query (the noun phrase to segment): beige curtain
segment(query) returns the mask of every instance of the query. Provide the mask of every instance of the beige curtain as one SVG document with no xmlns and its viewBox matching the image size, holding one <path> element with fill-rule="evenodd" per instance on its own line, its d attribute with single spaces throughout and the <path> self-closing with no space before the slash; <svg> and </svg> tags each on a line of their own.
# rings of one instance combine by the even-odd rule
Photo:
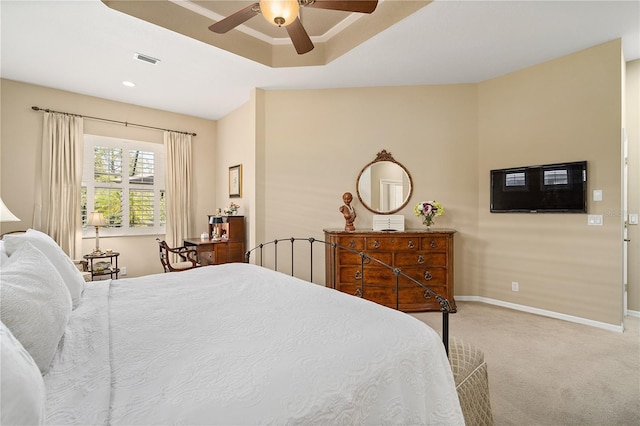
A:
<svg viewBox="0 0 640 426">
<path fill-rule="evenodd" d="M 164 132 L 165 163 L 166 240 L 170 247 L 182 246 L 184 239 L 190 236 L 192 220 L 192 175 L 191 152 L 191 136 L 174 132 Z"/>
<path fill-rule="evenodd" d="M 41 174 L 40 180 L 36 179 L 36 195 L 33 227 L 51 236 L 72 259 L 79 259 L 82 254 L 82 227 L 80 210 L 81 198 L 81 187 L 83 160 L 83 121 L 81 117 L 55 113 L 44 113 L 43 135 L 42 139 Z"/>
</svg>

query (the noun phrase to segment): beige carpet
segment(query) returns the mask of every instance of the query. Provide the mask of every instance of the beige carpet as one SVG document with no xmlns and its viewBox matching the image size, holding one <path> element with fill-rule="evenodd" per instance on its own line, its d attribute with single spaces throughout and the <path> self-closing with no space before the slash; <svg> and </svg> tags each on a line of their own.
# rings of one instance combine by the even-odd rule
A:
<svg viewBox="0 0 640 426">
<path fill-rule="evenodd" d="M 458 312 L 450 316 L 450 335 L 463 339 L 484 351 L 488 366 L 489 382 L 494 420 L 496 425 L 640 425 L 640 349 L 639 318 L 627 317 L 627 331 L 619 333 L 476 302 L 458 302 Z M 412 315 L 430 325 L 440 333 L 441 313 L 419 313 Z"/>
</svg>

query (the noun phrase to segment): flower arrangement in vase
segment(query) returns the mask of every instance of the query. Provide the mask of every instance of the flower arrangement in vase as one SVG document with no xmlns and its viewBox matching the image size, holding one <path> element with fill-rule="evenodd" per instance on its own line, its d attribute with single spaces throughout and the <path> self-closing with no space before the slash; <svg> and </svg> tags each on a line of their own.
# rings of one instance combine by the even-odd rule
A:
<svg viewBox="0 0 640 426">
<path fill-rule="evenodd" d="M 223 211 L 224 211 L 225 215 L 235 215 L 238 210 L 241 207 L 233 202 L 231 202 L 229 206 L 225 207 Z"/>
<path fill-rule="evenodd" d="M 414 206 L 414 212 L 417 216 L 422 217 L 423 224 L 429 229 L 434 223 L 434 218 L 440 216 L 444 213 L 444 207 L 439 203 L 434 200 L 432 201 L 426 201 L 420 202 Z"/>
</svg>

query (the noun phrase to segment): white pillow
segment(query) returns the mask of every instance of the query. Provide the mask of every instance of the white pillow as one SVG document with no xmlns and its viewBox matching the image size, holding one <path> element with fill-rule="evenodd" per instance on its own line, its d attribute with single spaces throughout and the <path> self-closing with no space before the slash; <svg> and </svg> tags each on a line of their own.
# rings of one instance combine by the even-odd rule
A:
<svg viewBox="0 0 640 426">
<path fill-rule="evenodd" d="M 0 240 L 0 265 L 2 265 L 6 261 L 8 260 L 8 256 L 5 249 L 3 240 Z"/>
<path fill-rule="evenodd" d="M 33 229 L 28 229 L 26 233 L 13 235 L 5 235 L 4 239 L 6 252 L 10 257 L 24 242 L 28 241 L 41 251 L 52 262 L 68 288 L 73 302 L 73 310 L 77 307 L 80 302 L 82 293 L 84 289 L 85 282 L 81 272 L 73 263 L 69 257 L 49 235 Z"/>
<path fill-rule="evenodd" d="M 43 424 L 45 415 L 45 409 L 46 393 L 43 379 L 39 370 L 33 359 L 5 325 L 0 322 L 0 368 L 1 374 L 0 409 L 0 425 L 36 425 Z"/>
<path fill-rule="evenodd" d="M 46 374 L 71 314 L 71 297 L 60 275 L 46 256 L 29 242 L 25 242 L 20 248 L 9 257 L 9 261 L 2 265 L 0 272 L 0 319 L 31 355 L 42 373 Z"/>
</svg>

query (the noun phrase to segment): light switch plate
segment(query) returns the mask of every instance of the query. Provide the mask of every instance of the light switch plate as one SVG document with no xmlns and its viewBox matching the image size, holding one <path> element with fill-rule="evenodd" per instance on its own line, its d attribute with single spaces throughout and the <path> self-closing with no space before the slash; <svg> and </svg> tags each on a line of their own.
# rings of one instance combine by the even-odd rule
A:
<svg viewBox="0 0 640 426">
<path fill-rule="evenodd" d="M 602 199 L 603 193 L 602 195 L 602 190 L 593 190 L 593 201 L 602 201 Z"/>
<path fill-rule="evenodd" d="M 632 214 L 629 214 L 629 219 L 628 223 L 632 225 L 638 225 L 638 214 L 636 213 Z"/>
<path fill-rule="evenodd" d="M 602 226 L 603 224 L 603 215 L 588 215 L 588 225 L 591 226 Z"/>
</svg>

